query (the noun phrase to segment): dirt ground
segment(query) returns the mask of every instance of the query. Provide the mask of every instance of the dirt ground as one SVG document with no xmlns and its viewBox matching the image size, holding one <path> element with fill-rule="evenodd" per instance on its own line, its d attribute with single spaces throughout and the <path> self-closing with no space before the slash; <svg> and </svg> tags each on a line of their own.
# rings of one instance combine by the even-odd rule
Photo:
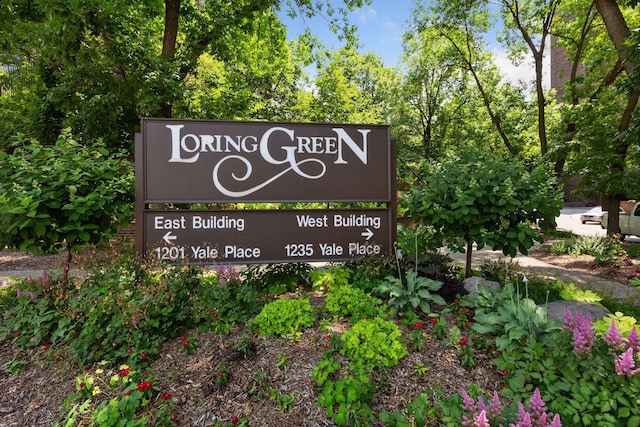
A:
<svg viewBox="0 0 640 427">
<path fill-rule="evenodd" d="M 233 349 L 237 342 L 249 333 L 244 326 L 239 326 L 227 335 L 192 332 L 198 343 L 197 352 L 188 356 L 180 351 L 181 341 L 176 339 L 164 343 L 151 369 L 161 393 L 170 393 L 175 409 L 175 418 L 179 426 L 213 426 L 219 420 L 228 422 L 234 417 L 247 417 L 249 426 L 322 426 L 333 425 L 317 402 L 317 396 L 322 390 L 312 378 L 313 367 L 321 360 L 327 331 L 316 328 L 304 331 L 298 341 L 286 341 L 277 337 L 253 338 L 256 350 L 245 357 Z M 66 397 L 75 392 L 74 381 L 79 369 L 54 347 L 43 353 L 41 348 L 24 349 L 13 346 L 9 340 L 0 342 L 0 427 L 27 426 L 49 426 L 64 417 L 60 410 Z M 412 350 L 397 366 L 377 375 L 376 382 L 378 386 L 373 404 L 373 411 L 402 411 L 406 404 L 421 394 L 439 388 L 447 397 L 474 383 L 489 391 L 500 390 L 503 385 L 503 374 L 497 371 L 491 360 L 498 355 L 491 349 L 475 350 L 476 367 L 470 368 L 462 367 L 454 350 L 432 336 L 432 331 L 427 326 L 423 349 Z M 551 264 L 557 264 L 582 274 L 625 283 L 629 273 L 623 269 L 607 269 L 595 266 L 591 257 L 553 257 L 542 247 L 530 254 Z M 61 263 L 64 256 L 33 257 L 16 252 L 0 251 L 0 270 L 24 269 L 37 270 Z M 276 401 L 266 398 L 260 399 L 250 391 L 255 388 L 259 377 L 265 379 L 271 388 L 296 397 L 291 410 L 281 410 Z M 216 384 L 216 364 L 222 360 L 228 360 L 230 380 L 224 387 Z M 349 324 L 332 324 L 328 327 L 343 331 Z M 284 357 L 287 362 L 285 368 L 279 363 Z"/>
</svg>

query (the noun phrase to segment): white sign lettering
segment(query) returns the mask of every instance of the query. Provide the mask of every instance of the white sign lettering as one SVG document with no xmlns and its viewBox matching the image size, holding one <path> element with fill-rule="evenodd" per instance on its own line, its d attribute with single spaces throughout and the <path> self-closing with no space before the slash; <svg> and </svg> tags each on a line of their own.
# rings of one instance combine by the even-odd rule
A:
<svg viewBox="0 0 640 427">
<path fill-rule="evenodd" d="M 335 165 L 345 165 L 349 162 L 344 158 L 345 148 L 351 152 L 365 166 L 368 161 L 368 135 L 371 129 L 356 129 L 361 136 L 361 141 L 357 142 L 343 128 L 335 127 L 331 129 L 336 136 L 296 136 L 295 130 L 280 126 L 275 126 L 268 129 L 260 136 L 248 135 L 198 135 L 191 133 L 183 133 L 184 124 L 166 125 L 171 134 L 171 154 L 168 163 L 194 163 L 198 161 L 201 153 L 216 153 L 226 155 L 216 162 L 212 174 L 214 186 L 224 195 L 235 198 L 245 197 L 267 186 L 291 171 L 305 179 L 314 180 L 325 176 L 327 165 L 321 156 L 330 156 Z M 283 167 L 283 169 L 263 182 L 250 188 L 237 191 L 227 188 L 223 183 L 224 179 L 220 175 L 222 166 L 234 162 L 239 163 L 240 173 L 233 172 L 230 176 L 233 180 L 239 183 L 247 180 L 253 175 L 254 165 L 241 154 L 259 153 L 262 160 L 269 164 Z M 300 155 L 310 155 L 315 157 L 301 159 Z"/>
</svg>

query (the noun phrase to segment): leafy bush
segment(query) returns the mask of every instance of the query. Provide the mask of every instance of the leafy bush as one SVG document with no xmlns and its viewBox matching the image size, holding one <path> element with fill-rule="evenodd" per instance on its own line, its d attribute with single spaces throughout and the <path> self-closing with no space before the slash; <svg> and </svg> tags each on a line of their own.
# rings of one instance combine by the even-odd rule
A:
<svg viewBox="0 0 640 427">
<path fill-rule="evenodd" d="M 380 317 L 362 320 L 358 322 L 341 336 L 342 344 L 341 353 L 350 359 L 356 364 L 371 368 L 387 369 L 396 365 L 402 358 L 408 354 L 407 348 L 402 340 L 402 335 L 400 330 L 395 323 L 385 320 Z"/>
<path fill-rule="evenodd" d="M 391 259 L 359 259 L 347 262 L 343 265 L 349 270 L 351 275 L 349 281 L 352 286 L 361 289 L 368 293 L 372 293 L 373 289 L 381 284 L 386 276 L 395 274 L 396 268 Z"/>
<path fill-rule="evenodd" d="M 70 260 L 72 251 L 85 244 L 104 242 L 117 233 L 118 226 L 129 223 L 134 214 L 132 203 L 134 192 L 133 166 L 124 153 L 109 154 L 104 144 L 97 140 L 89 146 L 82 145 L 73 139 L 69 131 L 64 131 L 53 146 L 43 146 L 37 141 L 18 136 L 13 144 L 14 152 L 10 154 L 0 151 L 0 161 L 4 165 L 0 170 L 0 245 L 32 252 L 66 250 Z"/>
<path fill-rule="evenodd" d="M 399 312 L 410 311 L 417 311 L 419 308 L 423 313 L 428 314 L 431 312 L 430 304 L 435 303 L 440 305 L 444 305 L 445 301 L 440 295 L 433 293 L 439 290 L 443 283 L 426 277 L 418 276 L 416 271 L 412 270 L 408 270 L 405 277 L 406 285 L 401 278 L 391 276 L 387 276 L 382 284 L 375 288 L 374 291 L 379 294 L 389 298 L 388 303 Z"/>
<path fill-rule="evenodd" d="M 260 312 L 251 322 L 252 329 L 257 330 L 258 336 L 278 335 L 284 337 L 288 337 L 293 335 L 305 328 L 311 327 L 315 322 L 315 318 L 313 309 L 308 298 L 296 299 L 289 299 L 283 298 L 265 305 Z"/>
<path fill-rule="evenodd" d="M 309 283 L 309 275 L 313 268 L 312 266 L 306 263 L 284 263 L 280 264 L 271 264 L 265 265 L 253 264 L 248 266 L 246 270 L 242 273 L 243 281 L 248 283 L 252 287 L 265 290 L 270 295 L 275 295 L 289 291 L 295 291 L 301 283 L 305 285 Z"/>
<path fill-rule="evenodd" d="M 530 336 L 542 340 L 559 329 L 555 322 L 547 322 L 545 309 L 537 306 L 535 302 L 528 298 L 522 298 L 520 293 L 508 282 L 500 291 L 496 292 L 485 286 L 481 286 L 478 294 L 472 299 L 471 304 L 477 310 L 474 318 L 475 324 L 471 327 L 477 332 L 483 334 L 490 334 L 496 336 L 496 346 L 498 350 L 503 351 L 517 347 L 525 342 Z"/>
<path fill-rule="evenodd" d="M 345 286 L 349 284 L 350 273 L 349 269 L 339 266 L 333 266 L 328 269 L 318 269 L 311 271 L 309 275 L 312 285 L 312 289 L 326 292 L 335 287 Z"/>
<path fill-rule="evenodd" d="M 637 368 L 637 361 L 633 355 L 638 350 L 637 333 L 635 340 L 625 339 L 617 332 L 597 337 L 589 318 L 564 314 L 563 329 L 550 334 L 543 343 L 531 337 L 519 348 L 510 348 L 502 353 L 496 361 L 499 369 L 509 373 L 506 378 L 508 386 L 504 390 L 505 397 L 516 401 L 524 399 L 534 388 L 538 388 L 550 411 L 560 414 L 563 425 L 593 425 L 610 427 L 625 425 L 640 425 L 640 374 Z"/>
<path fill-rule="evenodd" d="M 380 314 L 382 301 L 364 292 L 363 290 L 349 286 L 331 287 L 325 299 L 325 308 L 332 316 L 346 317 L 350 317 L 351 321 L 355 322 L 364 318 L 372 318 Z"/>
</svg>

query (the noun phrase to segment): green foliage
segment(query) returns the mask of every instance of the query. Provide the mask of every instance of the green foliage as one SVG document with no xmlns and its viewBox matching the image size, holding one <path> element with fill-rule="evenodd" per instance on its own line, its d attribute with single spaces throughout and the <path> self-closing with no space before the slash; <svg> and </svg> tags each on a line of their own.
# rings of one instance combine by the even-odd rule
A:
<svg viewBox="0 0 640 427">
<path fill-rule="evenodd" d="M 64 410 L 68 412 L 62 424 L 53 424 L 68 427 L 77 425 L 114 426 L 145 426 L 149 423 L 146 417 L 140 417 L 139 412 L 149 404 L 151 397 L 155 393 L 152 379 L 143 377 L 142 373 L 128 365 L 120 365 L 118 369 L 107 367 L 108 363 L 103 361 L 96 365 L 94 371 L 75 377 L 76 393 L 68 397 L 64 405 Z"/>
<path fill-rule="evenodd" d="M 458 158 L 450 157 L 441 162 L 429 164 L 424 170 L 423 177 L 425 185 L 414 189 L 409 196 L 409 210 L 414 220 L 435 229 L 438 242 L 446 244 L 453 251 L 464 252 L 466 244 L 476 243 L 481 250 L 485 245 L 514 257 L 518 252 L 526 254 L 536 241 L 542 241 L 539 230 L 532 224 L 558 216 L 562 205 L 561 193 L 557 190 L 552 175 L 544 168 L 540 167 L 529 171 L 516 162 L 475 154 L 471 156 Z"/>
<path fill-rule="evenodd" d="M 38 282 L 32 281 L 19 281 L 14 288 L 15 296 L 3 311 L 0 317 L 0 340 L 12 337 L 15 344 L 22 346 L 34 347 L 45 341 L 53 344 L 65 341 L 68 337 L 69 332 L 73 330 L 72 320 L 56 310 L 55 304 L 49 299 L 44 290 L 50 286 L 59 286 L 59 282 L 51 281 L 46 273 Z"/>
<path fill-rule="evenodd" d="M 565 284 L 560 292 L 561 299 L 579 301 L 589 303 L 599 304 L 602 299 L 597 293 L 591 290 L 581 290 L 576 287 L 574 283 L 568 283 L 570 284 Z"/>
<path fill-rule="evenodd" d="M 202 328 L 207 328 L 215 332 L 222 333 L 229 332 L 236 324 L 245 322 L 260 311 L 263 303 L 262 284 L 257 288 L 255 282 L 245 281 L 228 280 L 224 286 L 220 282 L 217 274 L 201 276 L 201 284 L 198 293 L 192 296 L 194 322 Z"/>
<path fill-rule="evenodd" d="M 441 288 L 442 282 L 436 281 L 423 276 L 419 276 L 415 270 L 408 270 L 405 275 L 405 282 L 400 278 L 389 275 L 385 279 L 379 286 L 374 289 L 374 292 L 389 298 L 388 302 L 390 306 L 399 312 L 420 310 L 427 315 L 431 312 L 431 302 L 440 305 L 445 305 L 444 299 L 439 295 L 435 293 Z"/>
<path fill-rule="evenodd" d="M 373 396 L 375 391 L 375 383 L 363 373 L 359 373 L 355 375 L 348 375 L 335 381 L 327 381 L 323 390 L 318 399 L 318 404 L 326 409 L 328 417 L 334 420 L 335 423 L 340 426 L 351 426 L 370 425 L 373 420 L 374 416 L 373 412 L 370 406 L 373 400 Z"/>
<path fill-rule="evenodd" d="M 594 321 L 593 326 L 599 335 L 605 334 L 609 329 L 612 322 L 615 322 L 616 328 L 625 338 L 633 328 L 637 328 L 639 326 L 635 317 L 625 315 L 621 312 L 616 312 L 614 313 L 609 313 L 605 318 Z"/>
<path fill-rule="evenodd" d="M 305 285 L 309 283 L 309 274 L 313 271 L 313 267 L 306 263 L 282 263 L 265 265 L 253 264 L 248 266 L 246 270 L 242 272 L 243 281 L 255 289 L 264 290 L 270 295 L 275 295 L 289 291 L 297 291 L 299 283 Z"/>
<path fill-rule="evenodd" d="M 361 289 L 367 293 L 371 293 L 375 287 L 380 285 L 383 281 L 385 277 L 392 274 L 396 271 L 396 267 L 391 259 L 375 259 L 358 259 L 347 262 L 343 265 L 351 272 L 350 281 L 351 286 Z"/>
<path fill-rule="evenodd" d="M 382 313 L 382 301 L 366 293 L 362 290 L 348 286 L 332 286 L 325 299 L 325 307 L 329 314 L 333 316 L 344 317 L 349 317 L 351 322 L 354 323 L 365 318 L 374 318 Z"/>
<path fill-rule="evenodd" d="M 390 321 L 384 320 L 380 317 L 372 319 L 365 319 L 358 322 L 341 336 L 342 344 L 341 353 L 347 357 L 357 365 L 384 370 L 394 366 L 408 353 L 407 349 L 402 339 L 402 335 L 400 330 L 396 324 Z"/>
<path fill-rule="evenodd" d="M 68 132 L 63 132 L 53 146 L 43 146 L 37 141 L 19 137 L 14 143 L 13 154 L 0 153 L 0 160 L 3 164 L 0 174 L 0 242 L 9 247 L 33 252 L 65 249 L 74 250 L 85 244 L 104 242 L 116 234 L 118 226 L 129 223 L 133 216 L 133 165 L 122 154 L 110 155 L 102 142 L 94 142 L 92 146 L 84 146 L 74 140 Z"/>
<path fill-rule="evenodd" d="M 620 376 L 615 373 L 614 358 L 619 357 L 602 339 L 597 338 L 588 354 L 575 354 L 572 342 L 572 331 L 557 331 L 544 342 L 540 342 L 531 336 L 520 348 L 510 348 L 502 353 L 496 361 L 499 369 L 509 373 L 506 377 L 508 387 L 504 389 L 505 397 L 517 401 L 522 400 L 536 388 L 539 388 L 543 400 L 548 403 L 548 410 L 560 414 L 563 425 L 593 425 L 610 427 L 634 424 L 640 417 L 640 401 L 637 396 L 640 389 L 640 376 L 636 374 L 631 376 Z"/>
<path fill-rule="evenodd" d="M 304 329 L 312 326 L 316 320 L 313 309 L 308 298 L 294 299 L 282 298 L 267 304 L 262 308 L 261 312 L 252 319 L 250 323 L 252 328 L 257 331 L 258 336 L 278 335 L 282 337 L 288 337 L 293 336 Z"/>
<path fill-rule="evenodd" d="M 339 266 L 333 266 L 328 269 L 317 269 L 310 272 L 309 277 L 311 281 L 313 290 L 322 291 L 327 292 L 335 287 L 340 287 L 348 285 L 351 273 L 347 268 Z"/>
<path fill-rule="evenodd" d="M 508 283 L 498 293 L 485 286 L 480 287 L 478 295 L 471 300 L 471 304 L 476 308 L 476 312 L 472 329 L 481 334 L 490 334 L 496 336 L 496 346 L 498 350 L 503 351 L 517 347 L 530 337 L 542 340 L 560 329 L 556 322 L 547 322 L 545 308 L 537 306 L 535 302 L 528 298 L 523 298 L 513 285 Z"/>
</svg>

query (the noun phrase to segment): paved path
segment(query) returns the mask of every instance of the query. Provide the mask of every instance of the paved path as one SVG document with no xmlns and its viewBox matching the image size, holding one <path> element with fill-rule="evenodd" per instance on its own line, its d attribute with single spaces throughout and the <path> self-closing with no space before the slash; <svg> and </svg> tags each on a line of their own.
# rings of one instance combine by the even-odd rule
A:
<svg viewBox="0 0 640 427">
<path fill-rule="evenodd" d="M 634 298 L 640 303 L 640 288 L 622 284 L 592 275 L 570 270 L 562 267 L 549 264 L 532 257 L 519 254 L 513 258 L 503 255 L 501 251 L 495 251 L 485 248 L 479 251 L 474 250 L 472 260 L 472 268 L 478 269 L 487 261 L 497 261 L 502 260 L 508 263 L 510 261 L 517 262 L 524 272 L 528 272 L 543 277 L 559 279 L 567 283 L 574 283 L 577 288 L 585 290 L 592 290 L 603 296 L 608 296 L 616 298 Z M 464 266 L 466 261 L 466 254 L 456 253 L 451 253 L 446 251 L 456 263 Z"/>
</svg>

